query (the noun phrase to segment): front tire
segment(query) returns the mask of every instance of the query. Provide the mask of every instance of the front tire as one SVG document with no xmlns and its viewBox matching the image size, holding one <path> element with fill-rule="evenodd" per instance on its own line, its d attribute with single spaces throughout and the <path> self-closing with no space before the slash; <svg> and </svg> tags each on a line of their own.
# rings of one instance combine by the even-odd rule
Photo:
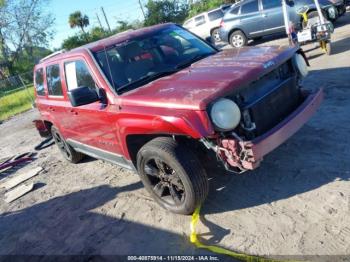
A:
<svg viewBox="0 0 350 262">
<path fill-rule="evenodd" d="M 242 31 L 237 30 L 232 33 L 231 34 L 229 39 L 231 46 L 235 47 L 236 48 L 240 48 L 247 45 L 247 41 L 248 41 L 246 36 L 245 35 Z"/>
<path fill-rule="evenodd" d="M 80 162 L 83 158 L 84 156 L 82 153 L 75 151 L 73 147 L 72 147 L 66 142 L 64 138 L 60 133 L 57 127 L 53 126 L 52 125 L 51 132 L 52 136 L 55 142 L 55 143 L 65 159 L 72 163 L 76 163 Z"/>
<path fill-rule="evenodd" d="M 159 205 L 172 212 L 185 215 L 189 215 L 193 213 L 196 207 L 204 201 L 208 193 L 209 186 L 206 172 L 194 153 L 184 146 L 178 143 L 170 137 L 161 137 L 152 140 L 142 147 L 137 154 L 137 168 L 141 179 L 146 189 Z"/>
</svg>

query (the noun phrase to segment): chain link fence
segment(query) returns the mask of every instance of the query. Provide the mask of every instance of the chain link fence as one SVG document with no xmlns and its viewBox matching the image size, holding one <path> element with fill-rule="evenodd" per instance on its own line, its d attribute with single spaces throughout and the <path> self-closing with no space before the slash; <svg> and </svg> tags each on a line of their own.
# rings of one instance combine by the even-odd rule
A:
<svg viewBox="0 0 350 262">
<path fill-rule="evenodd" d="M 32 71 L 24 73 L 17 75 L 8 77 L 4 79 L 0 80 L 0 121 L 8 118 L 14 115 L 30 109 L 34 104 L 33 76 L 33 72 Z"/>
</svg>

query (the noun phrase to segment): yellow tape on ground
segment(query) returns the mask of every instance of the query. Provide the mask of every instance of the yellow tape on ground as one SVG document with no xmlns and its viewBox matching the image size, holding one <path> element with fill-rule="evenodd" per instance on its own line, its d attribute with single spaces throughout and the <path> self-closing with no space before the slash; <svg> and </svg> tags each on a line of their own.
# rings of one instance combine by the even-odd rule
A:
<svg viewBox="0 0 350 262">
<path fill-rule="evenodd" d="M 239 253 L 220 247 L 216 246 L 206 245 L 200 242 L 197 237 L 196 231 L 196 227 L 198 223 L 200 216 L 200 211 L 201 207 L 198 207 L 193 214 L 190 226 L 191 231 L 190 240 L 195 246 L 199 248 L 206 249 L 214 253 L 230 256 L 242 261 L 246 261 L 253 262 L 251 261 L 268 262 L 272 262 L 281 261 L 279 260 L 267 259 L 265 258 Z"/>
</svg>

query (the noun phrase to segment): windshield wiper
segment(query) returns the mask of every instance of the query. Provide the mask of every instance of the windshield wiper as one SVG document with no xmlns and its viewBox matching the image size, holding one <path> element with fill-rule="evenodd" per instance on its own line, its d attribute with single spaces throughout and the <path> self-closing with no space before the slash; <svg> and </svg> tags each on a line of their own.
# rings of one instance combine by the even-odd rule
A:
<svg viewBox="0 0 350 262">
<path fill-rule="evenodd" d="M 215 54 L 213 53 L 205 53 L 203 54 L 198 54 L 192 57 L 189 60 L 179 64 L 174 68 L 179 69 L 185 68 L 196 62 L 209 56 Z"/>
<path fill-rule="evenodd" d="M 123 91 L 137 87 L 141 84 L 147 82 L 149 82 L 163 76 L 171 74 L 176 72 L 183 68 L 184 68 L 196 62 L 213 54 L 214 53 L 205 53 L 203 54 L 198 54 L 194 56 L 189 60 L 184 62 L 177 65 L 173 68 L 154 73 L 150 75 L 146 75 L 138 79 L 118 88 L 117 87 L 117 92 Z"/>
<path fill-rule="evenodd" d="M 150 75 L 146 75 L 140 78 L 125 85 L 118 88 L 117 91 L 117 92 L 132 88 L 146 82 L 149 82 L 163 76 L 165 76 L 176 72 L 180 69 L 175 68 L 174 69 L 164 70 Z"/>
</svg>

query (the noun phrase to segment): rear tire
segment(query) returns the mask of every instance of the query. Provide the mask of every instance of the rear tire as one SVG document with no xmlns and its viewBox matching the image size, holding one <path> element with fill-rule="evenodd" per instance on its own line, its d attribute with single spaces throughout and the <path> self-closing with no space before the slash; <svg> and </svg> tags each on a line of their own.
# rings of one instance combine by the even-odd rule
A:
<svg viewBox="0 0 350 262">
<path fill-rule="evenodd" d="M 247 38 L 243 32 L 239 30 L 232 32 L 229 38 L 230 45 L 236 48 L 240 48 L 247 45 Z"/>
<path fill-rule="evenodd" d="M 211 38 L 213 43 L 217 43 L 221 41 L 221 39 L 219 33 L 219 28 L 215 28 L 211 33 Z"/>
<path fill-rule="evenodd" d="M 150 141 L 140 149 L 137 155 L 137 168 L 141 179 L 146 189 L 159 205 L 172 212 L 185 215 L 189 215 L 193 213 L 196 207 L 200 205 L 205 199 L 208 193 L 209 186 L 206 172 L 194 153 L 193 153 L 186 147 L 178 143 L 170 137 L 160 137 Z"/>
<path fill-rule="evenodd" d="M 56 145 L 58 146 L 58 148 L 62 154 L 65 159 L 72 163 L 77 163 L 81 161 L 84 157 L 85 156 L 81 153 L 74 150 L 74 148 L 67 143 L 64 138 L 60 133 L 57 127 L 53 126 L 51 128 L 51 133 Z"/>
</svg>

